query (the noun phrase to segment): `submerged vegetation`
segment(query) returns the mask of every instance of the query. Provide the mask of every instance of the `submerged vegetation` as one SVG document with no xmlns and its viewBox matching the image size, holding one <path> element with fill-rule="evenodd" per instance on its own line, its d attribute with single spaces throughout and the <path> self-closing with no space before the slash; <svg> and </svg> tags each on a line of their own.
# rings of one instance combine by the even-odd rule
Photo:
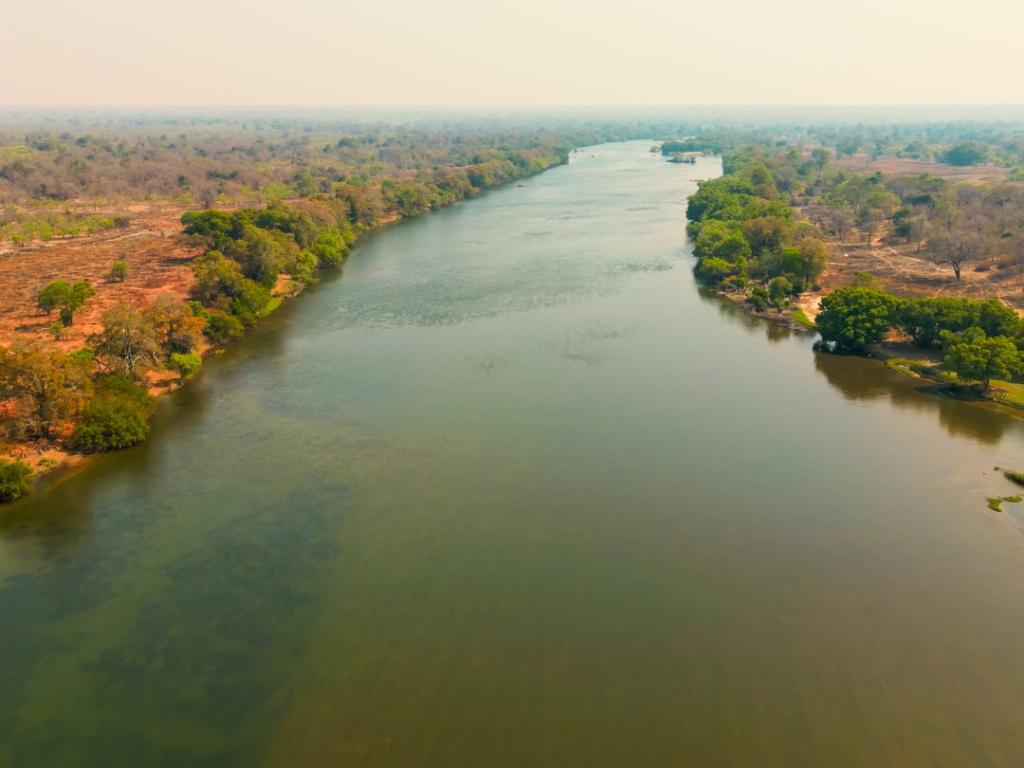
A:
<svg viewBox="0 0 1024 768">
<path fill-rule="evenodd" d="M 1019 495 L 1010 495 L 1012 496 L 994 497 L 987 498 L 987 504 L 990 509 L 997 512 L 1002 512 L 1002 503 L 1020 503 L 1024 498 Z"/>
</svg>

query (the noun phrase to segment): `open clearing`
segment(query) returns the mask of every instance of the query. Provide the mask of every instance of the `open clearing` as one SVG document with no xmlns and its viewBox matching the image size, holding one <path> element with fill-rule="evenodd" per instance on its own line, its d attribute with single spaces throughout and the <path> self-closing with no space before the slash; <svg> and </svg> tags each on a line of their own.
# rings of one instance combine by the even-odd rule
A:
<svg viewBox="0 0 1024 768">
<path fill-rule="evenodd" d="M 150 305 L 160 294 L 169 293 L 181 299 L 186 298 L 193 279 L 190 262 L 200 251 L 189 244 L 181 232 L 180 218 L 183 208 L 152 208 L 141 206 L 131 206 L 130 225 L 90 235 L 50 240 L 19 249 L 0 242 L 0 344 L 6 344 L 17 338 L 53 339 L 47 327 L 56 319 L 36 309 L 36 296 L 41 288 L 53 280 L 90 280 L 97 294 L 75 315 L 75 321 L 58 345 L 66 349 L 82 346 L 87 336 L 101 329 L 100 318 L 106 310 L 120 302 L 140 307 Z M 125 282 L 111 282 L 106 279 L 113 263 L 118 258 L 128 261 L 130 273 Z"/>
</svg>

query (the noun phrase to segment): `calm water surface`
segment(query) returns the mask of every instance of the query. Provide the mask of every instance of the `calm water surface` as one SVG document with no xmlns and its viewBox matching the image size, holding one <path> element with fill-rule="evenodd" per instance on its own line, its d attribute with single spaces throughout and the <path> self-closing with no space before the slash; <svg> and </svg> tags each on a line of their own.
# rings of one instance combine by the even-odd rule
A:
<svg viewBox="0 0 1024 768">
<path fill-rule="evenodd" d="M 587 149 L 564 168 L 378 234 L 358 248 L 343 273 L 292 304 L 161 406 L 153 439 L 141 448 L 99 459 L 87 471 L 0 515 L 0 766 L 1020 766 L 1024 744 L 1024 517 L 988 512 L 984 497 L 1013 493 L 993 465 L 1024 465 L 1024 427 L 995 413 L 928 396 L 874 362 L 813 354 L 810 339 L 750 320 L 695 290 L 683 224 L 685 199 L 719 164 L 671 165 L 634 143 Z"/>
</svg>

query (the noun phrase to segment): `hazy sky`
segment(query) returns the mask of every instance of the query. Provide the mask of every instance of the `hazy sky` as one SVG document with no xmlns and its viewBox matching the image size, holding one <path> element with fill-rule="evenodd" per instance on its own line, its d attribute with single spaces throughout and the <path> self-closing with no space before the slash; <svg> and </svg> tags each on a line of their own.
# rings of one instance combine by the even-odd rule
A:
<svg viewBox="0 0 1024 768">
<path fill-rule="evenodd" d="M 1023 0 L 629 0 L 488 2 L 473 0 L 0 0 L 0 17 L 5 28 L 0 53 L 0 105 L 520 105 L 888 103 L 1024 103 Z"/>
</svg>

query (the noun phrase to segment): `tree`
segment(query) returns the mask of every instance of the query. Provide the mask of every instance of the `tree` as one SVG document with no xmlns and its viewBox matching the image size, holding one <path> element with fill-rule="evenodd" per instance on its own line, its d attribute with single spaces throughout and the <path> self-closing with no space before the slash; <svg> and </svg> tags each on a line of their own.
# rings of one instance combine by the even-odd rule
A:
<svg viewBox="0 0 1024 768">
<path fill-rule="evenodd" d="M 26 464 L 17 460 L 0 459 L 0 502 L 10 502 L 28 493 L 32 486 L 32 469 Z"/>
<path fill-rule="evenodd" d="M 788 299 L 794 292 L 794 288 L 790 280 L 783 276 L 778 276 L 771 279 L 768 286 L 768 291 L 769 297 L 773 305 L 777 307 L 782 307 Z"/>
<path fill-rule="evenodd" d="M 102 316 L 103 331 L 91 340 L 94 344 L 96 356 L 111 370 L 130 376 L 143 369 L 158 362 L 161 355 L 161 350 L 153 327 L 139 311 L 122 304 L 111 309 Z"/>
<path fill-rule="evenodd" d="M 820 238 L 810 236 L 802 238 L 796 245 L 783 248 L 778 259 L 777 274 L 790 274 L 798 280 L 800 290 L 806 290 L 817 276 L 821 274 L 827 264 L 828 256 L 827 246 Z"/>
<path fill-rule="evenodd" d="M 695 275 L 701 282 L 714 285 L 720 284 L 727 278 L 735 273 L 735 266 L 729 262 L 719 258 L 710 257 L 698 261 L 695 271 Z"/>
<path fill-rule="evenodd" d="M 241 337 L 244 333 L 244 325 L 239 319 L 225 312 L 214 309 L 204 311 L 206 323 L 204 333 L 213 344 L 222 344 Z"/>
<path fill-rule="evenodd" d="M 840 243 L 845 242 L 845 238 L 854 224 L 854 217 L 848 206 L 844 204 L 832 206 L 826 215 L 826 223 L 837 236 Z"/>
<path fill-rule="evenodd" d="M 865 288 L 852 286 L 837 289 L 820 301 L 821 311 L 817 318 L 816 323 L 824 341 L 835 344 L 838 349 L 853 351 L 863 351 L 867 346 L 880 342 L 891 327 L 893 314 L 897 300 L 889 294 Z"/>
<path fill-rule="evenodd" d="M 37 297 L 37 306 L 48 314 L 59 307 L 61 322 L 66 326 L 70 326 L 73 321 L 73 315 L 85 302 L 89 298 L 96 295 L 90 282 L 84 280 L 73 283 L 63 280 L 57 280 L 46 285 L 39 293 Z"/>
<path fill-rule="evenodd" d="M 743 267 L 751 254 L 751 248 L 739 225 L 734 222 L 716 221 L 708 221 L 702 228 L 694 244 L 694 253 L 699 259 L 712 258 L 721 259 L 733 264 Z"/>
<path fill-rule="evenodd" d="M 211 306 L 225 309 L 229 308 L 231 299 L 241 294 L 245 281 L 238 264 L 225 256 L 219 250 L 212 250 L 194 259 L 192 267 L 196 279 L 191 291 L 193 296 L 205 306 Z"/>
<path fill-rule="evenodd" d="M 341 264 L 348 249 L 347 245 L 339 230 L 332 228 L 325 228 L 318 234 L 314 243 L 310 250 L 316 257 L 321 268 L 335 267 Z"/>
<path fill-rule="evenodd" d="M 958 334 L 945 333 L 945 350 L 943 358 L 943 365 L 945 369 L 956 374 L 958 378 L 981 382 L 982 392 L 986 394 L 991 390 L 991 379 L 1008 379 L 1021 372 L 1024 364 L 1019 351 L 1013 341 L 1005 336 L 988 337 L 982 329 L 975 327 Z"/>
<path fill-rule="evenodd" d="M 948 228 L 941 225 L 934 229 L 928 238 L 927 249 L 937 263 L 946 264 L 952 267 L 956 281 L 960 283 L 963 265 L 983 257 L 991 246 L 991 242 L 980 228 L 961 217 Z"/>
<path fill-rule="evenodd" d="M 176 353 L 186 354 L 192 352 L 201 341 L 205 323 L 202 318 L 194 315 L 189 305 L 179 301 L 172 295 L 164 293 L 157 301 L 143 312 L 144 318 L 153 329 L 157 341 L 168 355 Z"/>
<path fill-rule="evenodd" d="M 753 254 L 758 255 L 780 249 L 790 238 L 793 227 L 793 221 L 782 217 L 770 216 L 756 218 L 746 222 L 744 226 L 744 233 Z"/>
<path fill-rule="evenodd" d="M 8 348 L 0 347 L 0 399 L 15 400 L 14 420 L 18 431 L 26 435 L 50 439 L 58 425 L 75 417 L 90 390 L 87 362 L 35 342 L 16 342 Z"/>
<path fill-rule="evenodd" d="M 98 382 L 96 395 L 83 410 L 81 422 L 77 426 L 71 442 L 79 451 L 93 452 L 122 449 L 143 441 L 149 434 L 148 418 L 153 410 L 153 399 L 146 391 L 129 378 L 115 374 L 102 377 Z"/>
<path fill-rule="evenodd" d="M 828 163 L 830 156 L 828 149 L 822 148 L 814 148 L 811 152 L 811 157 L 817 170 L 816 183 L 820 183 L 823 171 L 823 170 Z"/>
<path fill-rule="evenodd" d="M 940 161 L 947 164 L 957 166 L 965 166 L 976 165 L 982 163 L 986 160 L 986 153 L 984 147 L 972 142 L 964 142 L 953 146 L 946 152 L 939 157 Z"/>
</svg>

